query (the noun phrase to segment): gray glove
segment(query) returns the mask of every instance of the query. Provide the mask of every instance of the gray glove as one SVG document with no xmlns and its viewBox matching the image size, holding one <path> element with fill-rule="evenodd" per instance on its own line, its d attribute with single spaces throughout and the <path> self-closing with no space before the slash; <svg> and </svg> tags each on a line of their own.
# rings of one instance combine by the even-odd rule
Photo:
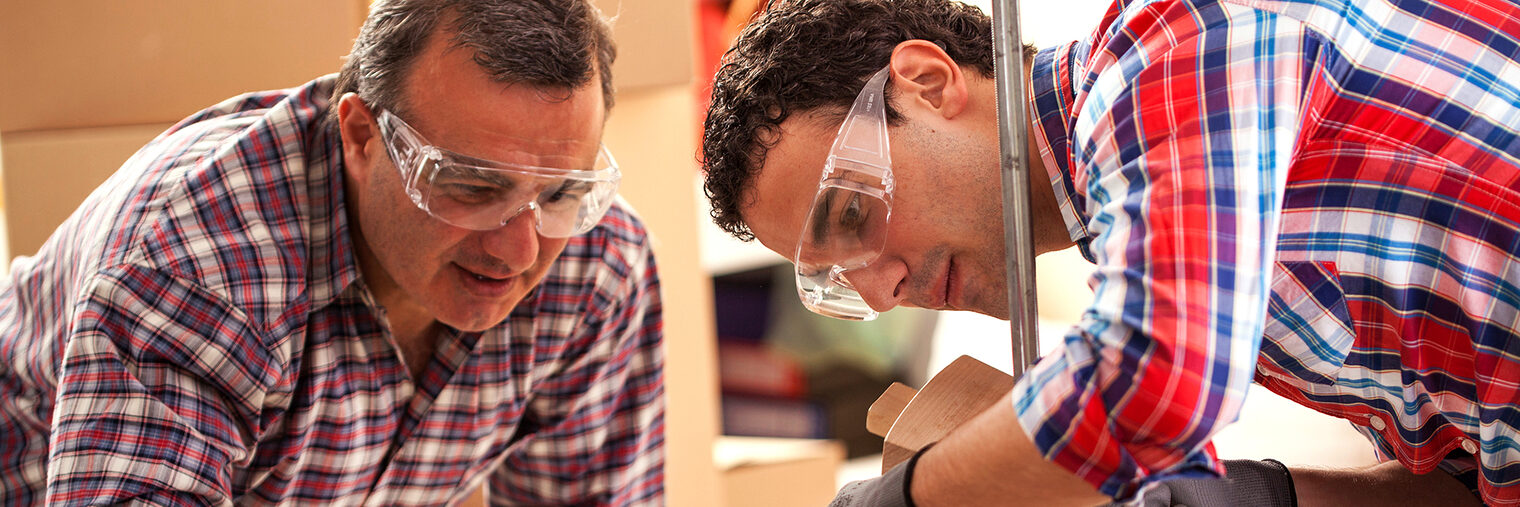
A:
<svg viewBox="0 0 1520 507">
<path fill-rule="evenodd" d="M 1145 490 L 1137 502 L 1130 504 L 1146 507 L 1167 507 L 1176 506 L 1199 507 L 1223 506 L 1238 507 L 1296 507 L 1296 497 L 1291 476 L 1286 466 L 1275 460 L 1225 460 L 1226 477 L 1214 479 L 1181 479 L 1164 482 L 1157 486 Z"/>
<path fill-rule="evenodd" d="M 837 493 L 829 507 L 916 507 L 910 495 L 912 475 L 918 459 L 934 444 L 930 444 L 916 452 L 911 459 L 895 466 L 880 477 L 848 483 Z"/>
</svg>

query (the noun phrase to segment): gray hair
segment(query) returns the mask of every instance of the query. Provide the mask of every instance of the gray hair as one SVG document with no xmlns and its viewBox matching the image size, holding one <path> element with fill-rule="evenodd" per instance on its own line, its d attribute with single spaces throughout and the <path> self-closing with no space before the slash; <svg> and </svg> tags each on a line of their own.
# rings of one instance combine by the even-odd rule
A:
<svg viewBox="0 0 1520 507">
<path fill-rule="evenodd" d="M 447 22 L 452 46 L 474 50 L 474 61 L 498 83 L 525 83 L 536 87 L 572 90 L 591 82 L 594 71 L 600 75 L 605 109 L 613 106 L 612 63 L 617 54 L 608 23 L 588 0 L 376 0 L 337 79 L 330 104 L 335 104 L 344 93 L 355 92 L 374 109 L 405 110 L 403 88 L 404 78 L 438 24 Z M 328 118 L 335 124 L 336 107 L 331 107 Z"/>
</svg>

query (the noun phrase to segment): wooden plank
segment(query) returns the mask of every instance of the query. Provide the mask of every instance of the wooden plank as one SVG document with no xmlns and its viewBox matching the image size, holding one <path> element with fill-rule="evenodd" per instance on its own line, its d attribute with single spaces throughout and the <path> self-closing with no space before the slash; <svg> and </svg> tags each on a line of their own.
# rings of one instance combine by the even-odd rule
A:
<svg viewBox="0 0 1520 507">
<path fill-rule="evenodd" d="M 868 409 L 866 425 L 869 432 L 875 435 L 885 437 L 902 412 L 917 392 L 910 387 L 901 383 L 894 382 L 887 389 Z"/>
</svg>

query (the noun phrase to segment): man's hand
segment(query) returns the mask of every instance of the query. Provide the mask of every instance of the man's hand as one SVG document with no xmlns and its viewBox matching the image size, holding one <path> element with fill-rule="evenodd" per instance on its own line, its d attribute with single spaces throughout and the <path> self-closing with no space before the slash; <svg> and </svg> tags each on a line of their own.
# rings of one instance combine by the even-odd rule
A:
<svg viewBox="0 0 1520 507">
<path fill-rule="evenodd" d="M 1025 505 L 1089 507 L 1108 503 L 1110 499 L 1068 471 L 1044 459 L 1027 436 L 1017 417 L 1010 393 L 987 410 L 953 432 L 927 452 L 921 453 L 911 486 L 915 503 L 923 507 L 979 505 L 1001 505 L 1013 502 Z"/>
<path fill-rule="evenodd" d="M 880 477 L 852 482 L 844 486 L 837 494 L 829 507 L 916 507 L 910 495 L 912 475 L 920 457 L 934 444 L 930 444 L 916 452 L 912 458 L 895 466 Z"/>
</svg>

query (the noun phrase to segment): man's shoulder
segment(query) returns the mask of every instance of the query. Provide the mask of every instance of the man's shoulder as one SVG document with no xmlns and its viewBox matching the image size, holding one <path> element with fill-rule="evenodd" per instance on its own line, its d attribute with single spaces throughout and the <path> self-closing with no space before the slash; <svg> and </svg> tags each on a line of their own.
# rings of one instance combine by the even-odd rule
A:
<svg viewBox="0 0 1520 507">
<path fill-rule="evenodd" d="M 605 215 L 591 231 L 583 235 L 572 238 L 561 255 L 561 261 L 598 261 L 602 264 L 607 264 L 624 276 L 630 264 L 641 263 L 649 256 L 650 246 L 649 232 L 633 207 L 619 195 Z"/>
<path fill-rule="evenodd" d="M 634 245 L 647 245 L 649 234 L 642 219 L 632 205 L 621 197 L 617 196 L 613 204 L 595 229 L 613 240 Z"/>
<path fill-rule="evenodd" d="M 123 167 L 149 173 L 162 172 L 165 176 L 191 180 L 195 177 L 229 175 L 240 169 L 291 172 L 298 171 L 314 158 L 326 159 L 334 145 L 329 126 L 324 122 L 333 76 L 325 76 L 294 88 L 244 93 L 197 112 L 180 121 L 148 144 Z M 277 175 L 261 175 L 270 180 Z"/>
<path fill-rule="evenodd" d="M 618 299 L 642 286 L 656 283 L 652 249 L 648 232 L 639 216 L 627 202 L 619 197 L 601 220 L 590 232 L 570 238 L 544 282 L 554 292 L 584 294 L 599 293 L 606 297 Z"/>
<path fill-rule="evenodd" d="M 577 328 L 585 324 L 620 321 L 638 313 L 632 309 L 648 310 L 659 306 L 659 281 L 649 232 L 633 207 L 619 196 L 606 214 L 591 231 L 571 238 L 539 287 L 539 293 L 554 296 L 535 298 L 533 318 L 540 320 L 537 328 L 556 336 L 578 336 L 585 341 L 600 336 L 595 325 L 585 328 Z M 590 346 L 589 342 L 578 342 L 582 346 Z"/>
<path fill-rule="evenodd" d="M 232 98 L 185 119 L 140 150 L 85 206 L 97 206 L 107 237 L 99 259 L 102 265 L 132 264 L 150 267 L 227 297 L 229 302 L 257 313 L 261 307 L 279 314 L 282 302 L 304 291 L 308 260 L 309 231 L 315 221 L 331 221 L 338 206 L 328 185 L 342 180 L 328 177 L 336 158 L 321 119 L 326 103 L 322 79 L 297 88 L 245 94 Z"/>
</svg>

